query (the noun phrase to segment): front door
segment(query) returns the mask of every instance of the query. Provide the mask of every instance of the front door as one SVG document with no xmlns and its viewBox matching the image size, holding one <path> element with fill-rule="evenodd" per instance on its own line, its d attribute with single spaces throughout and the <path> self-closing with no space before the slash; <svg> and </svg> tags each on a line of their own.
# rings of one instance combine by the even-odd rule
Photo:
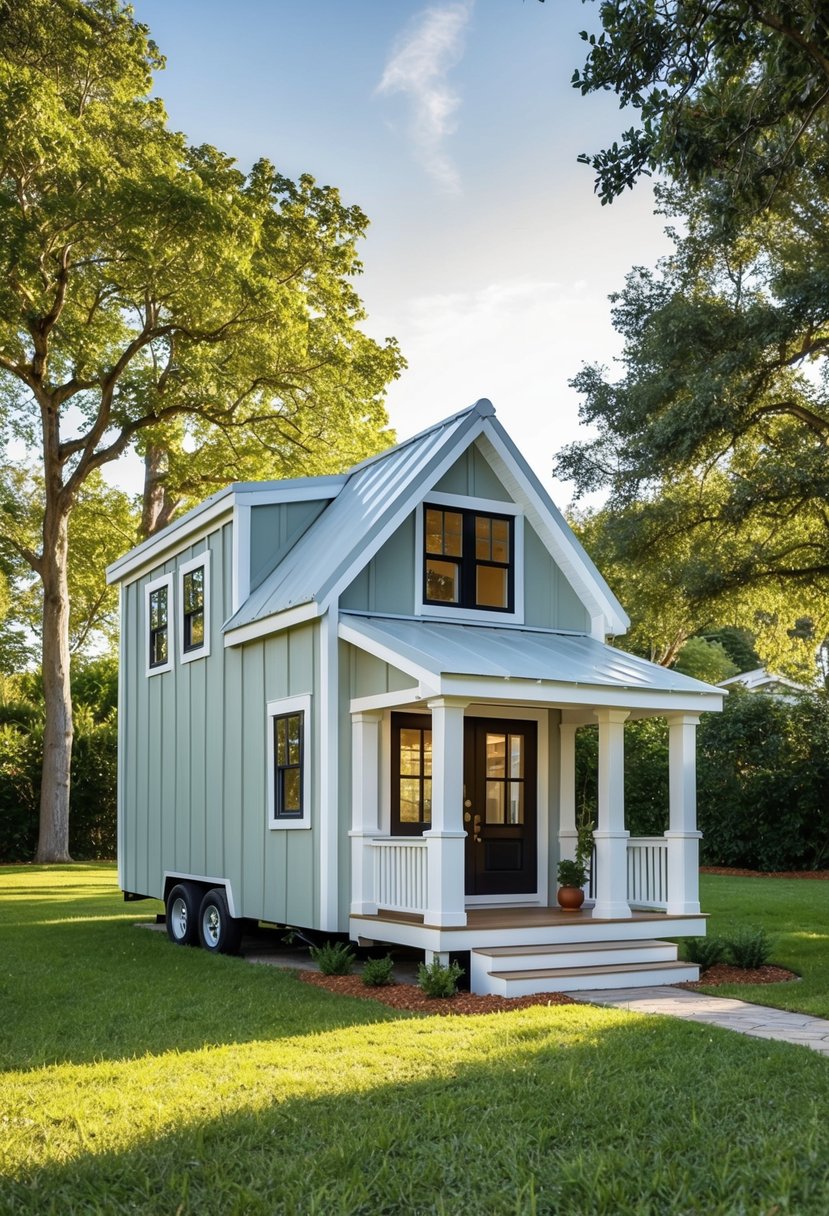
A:
<svg viewBox="0 0 829 1216">
<path fill-rule="evenodd" d="M 537 887 L 537 820 L 536 789 L 537 725 L 532 721 L 466 718 L 464 725 L 464 827 L 466 831 L 466 895 L 515 895 L 536 893 Z"/>
</svg>

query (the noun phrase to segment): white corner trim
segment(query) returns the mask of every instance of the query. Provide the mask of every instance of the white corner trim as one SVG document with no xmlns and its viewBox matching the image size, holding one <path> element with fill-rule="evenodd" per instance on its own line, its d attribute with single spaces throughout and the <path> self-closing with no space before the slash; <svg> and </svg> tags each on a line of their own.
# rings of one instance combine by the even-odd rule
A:
<svg viewBox="0 0 829 1216">
<path fill-rule="evenodd" d="M 313 768 L 312 759 L 314 751 L 312 708 L 312 694 L 306 693 L 266 702 L 267 801 L 268 825 L 269 830 L 308 830 L 311 826 L 311 818 L 313 790 L 312 779 Z M 303 712 L 303 753 L 302 774 L 303 792 L 302 796 L 303 814 L 301 819 L 277 819 L 275 815 L 276 800 L 275 789 L 275 760 L 273 720 L 277 717 L 298 712 Z"/>
<path fill-rule="evenodd" d="M 175 617 L 173 587 L 173 574 L 167 574 L 153 580 L 145 586 L 143 627 L 145 658 L 145 675 L 149 677 L 159 675 L 172 670 L 175 645 Z M 150 666 L 150 595 L 162 587 L 167 587 L 167 646 L 168 660 L 164 665 Z"/>
<path fill-rule="evenodd" d="M 231 600 L 232 613 L 236 613 L 250 593 L 250 560 L 251 500 L 253 495 L 239 495 L 235 501 L 232 525 L 232 577 Z"/>
<path fill-rule="evenodd" d="M 211 553 L 208 548 L 179 567 L 179 597 L 178 608 L 180 616 L 179 628 L 180 660 L 182 664 L 206 657 L 210 654 L 210 636 L 212 591 L 211 580 Z M 187 574 L 200 567 L 204 568 L 204 642 L 200 647 L 184 651 L 184 579 Z"/>
<path fill-rule="evenodd" d="M 338 880 L 339 846 L 338 830 L 340 801 L 339 792 L 339 655 L 337 609 L 337 604 L 319 623 L 319 744 L 317 753 L 319 757 L 319 798 L 320 812 L 318 833 L 320 878 L 319 903 L 319 929 L 336 932 L 339 928 L 338 906 L 339 884 Z"/>
</svg>

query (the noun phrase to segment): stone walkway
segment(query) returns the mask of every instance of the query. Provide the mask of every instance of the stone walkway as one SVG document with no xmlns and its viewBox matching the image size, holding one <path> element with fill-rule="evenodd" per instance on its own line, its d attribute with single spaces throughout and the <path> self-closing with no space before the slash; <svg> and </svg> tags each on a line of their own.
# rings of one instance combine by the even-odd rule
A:
<svg viewBox="0 0 829 1216">
<path fill-rule="evenodd" d="M 573 995 L 588 1003 L 617 1007 L 639 1013 L 661 1014 L 721 1027 L 754 1037 L 781 1041 L 808 1047 L 829 1058 L 829 1021 L 808 1015 L 751 1004 L 730 997 L 718 997 L 668 986 L 654 987 L 582 991 Z"/>
</svg>

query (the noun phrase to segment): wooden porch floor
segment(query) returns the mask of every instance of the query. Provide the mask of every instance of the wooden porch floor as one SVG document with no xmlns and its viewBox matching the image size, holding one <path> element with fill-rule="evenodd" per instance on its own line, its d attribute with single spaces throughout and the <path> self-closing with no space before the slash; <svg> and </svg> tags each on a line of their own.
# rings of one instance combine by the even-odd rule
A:
<svg viewBox="0 0 829 1216">
<path fill-rule="evenodd" d="M 666 913 L 658 911 L 633 911 L 631 918 L 593 918 L 591 909 L 574 912 L 566 912 L 556 907 L 510 907 L 500 906 L 467 908 L 467 925 L 452 930 L 456 933 L 477 932 L 483 930 L 540 928 L 545 926 L 558 927 L 584 925 L 596 926 L 602 924 L 629 924 L 633 922 L 660 922 L 664 925 L 668 919 Z M 363 915 L 360 920 L 431 927 L 422 915 L 404 913 L 380 909 L 376 915 Z"/>
</svg>

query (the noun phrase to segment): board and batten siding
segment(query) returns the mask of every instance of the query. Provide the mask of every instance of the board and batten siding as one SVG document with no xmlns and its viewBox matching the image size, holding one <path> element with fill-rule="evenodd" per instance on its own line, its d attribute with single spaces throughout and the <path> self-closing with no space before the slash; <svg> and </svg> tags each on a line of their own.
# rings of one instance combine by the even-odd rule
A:
<svg viewBox="0 0 829 1216">
<path fill-rule="evenodd" d="M 315 766 L 319 729 L 319 640 L 315 622 L 236 648 L 224 649 L 221 623 L 231 615 L 232 527 L 228 523 L 123 589 L 124 683 L 119 738 L 123 758 L 119 794 L 119 847 L 123 889 L 163 898 L 165 871 L 230 881 L 239 916 L 313 927 L 318 920 L 319 878 L 316 844 L 319 819 L 318 780 L 311 780 L 310 829 L 288 831 L 269 828 L 267 790 L 268 740 L 267 702 L 306 693 L 312 694 L 310 722 L 306 723 L 306 743 Z M 178 575 L 179 566 L 206 551 L 210 549 L 210 655 L 185 663 L 180 663 L 180 602 Z M 173 663 L 171 671 L 146 676 L 145 585 L 165 574 L 173 574 Z"/>
<path fill-rule="evenodd" d="M 267 504 L 253 506 L 250 513 L 250 590 L 255 589 L 278 565 L 304 533 L 319 516 L 330 500 L 326 499 L 287 503 Z"/>
</svg>

